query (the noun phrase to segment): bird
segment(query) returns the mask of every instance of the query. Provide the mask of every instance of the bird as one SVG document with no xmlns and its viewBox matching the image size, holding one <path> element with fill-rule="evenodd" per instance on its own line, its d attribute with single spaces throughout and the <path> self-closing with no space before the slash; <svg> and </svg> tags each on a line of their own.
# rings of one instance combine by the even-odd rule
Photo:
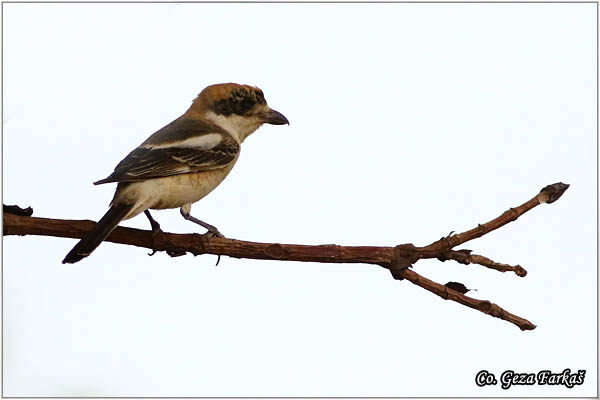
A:
<svg viewBox="0 0 600 400">
<path fill-rule="evenodd" d="M 268 106 L 262 90 L 255 86 L 233 83 L 223 83 L 208 86 L 199 93 L 185 113 L 151 135 L 120 162 L 109 176 L 93 183 L 97 184 L 118 183 L 108 211 L 65 257 L 61 263 L 75 263 L 90 255 L 117 226 L 120 222 L 134 217 L 143 212 L 149 220 L 154 233 L 160 231 L 160 227 L 148 210 L 179 208 L 182 217 L 207 229 L 206 235 L 223 237 L 216 227 L 190 215 L 192 204 L 203 198 L 218 186 L 230 172 L 238 159 L 242 142 L 263 124 L 289 125 L 288 119 L 281 113 Z"/>
</svg>

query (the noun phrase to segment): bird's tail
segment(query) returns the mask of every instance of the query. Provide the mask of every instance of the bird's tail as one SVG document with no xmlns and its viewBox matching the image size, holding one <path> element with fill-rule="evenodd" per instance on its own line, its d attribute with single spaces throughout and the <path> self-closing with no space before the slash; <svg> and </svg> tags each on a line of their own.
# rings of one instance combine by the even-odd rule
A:
<svg viewBox="0 0 600 400">
<path fill-rule="evenodd" d="M 67 254 L 62 263 L 75 263 L 90 255 L 111 232 L 116 228 L 119 223 L 131 210 L 133 206 L 126 204 L 117 204 L 111 206 L 107 213 L 101 218 L 90 232 L 76 244 L 72 250 Z"/>
</svg>

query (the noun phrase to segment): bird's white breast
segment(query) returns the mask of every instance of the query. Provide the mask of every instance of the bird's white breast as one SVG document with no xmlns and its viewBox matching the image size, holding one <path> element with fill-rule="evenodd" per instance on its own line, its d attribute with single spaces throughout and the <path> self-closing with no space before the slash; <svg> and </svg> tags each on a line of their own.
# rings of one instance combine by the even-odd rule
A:
<svg viewBox="0 0 600 400">
<path fill-rule="evenodd" d="M 184 205 L 193 203 L 203 198 L 218 186 L 228 174 L 231 170 L 237 159 L 224 168 L 196 173 L 190 173 L 160 178 L 146 180 L 132 183 L 116 193 L 113 203 L 127 202 L 128 203 L 135 203 L 135 206 L 125 219 L 131 218 L 147 209 L 159 209 L 178 208 Z"/>
</svg>

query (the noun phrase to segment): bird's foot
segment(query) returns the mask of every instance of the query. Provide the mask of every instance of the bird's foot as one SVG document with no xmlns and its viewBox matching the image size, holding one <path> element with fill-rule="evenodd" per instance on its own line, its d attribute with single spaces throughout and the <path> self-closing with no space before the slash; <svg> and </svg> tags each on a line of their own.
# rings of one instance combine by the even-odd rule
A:
<svg viewBox="0 0 600 400">
<path fill-rule="evenodd" d="M 225 236 L 218 231 L 214 226 L 210 225 L 209 224 L 210 228 L 206 228 L 208 229 L 206 233 L 205 233 L 200 236 L 204 239 L 209 239 L 217 237 L 218 238 L 224 238 Z M 222 255 L 218 255 L 218 258 L 216 263 L 215 266 L 218 266 L 219 263 Z"/>
<path fill-rule="evenodd" d="M 155 234 L 161 232 L 162 232 L 160 225 L 151 215 L 149 211 L 150 210 L 145 210 L 144 213 L 148 219 L 151 225 L 152 230 L 153 234 Z"/>
<path fill-rule="evenodd" d="M 163 231 L 162 231 L 159 223 L 155 221 L 153 221 L 152 223 L 151 221 L 151 226 L 153 235 L 155 235 L 159 233 L 163 233 Z"/>
<path fill-rule="evenodd" d="M 158 241 L 158 235 L 162 234 L 163 232 L 160 227 L 160 225 L 156 222 L 151 224 L 152 226 L 152 252 L 147 255 L 152 256 L 158 252 L 156 244 Z"/>
<path fill-rule="evenodd" d="M 201 236 L 204 238 L 208 239 L 216 237 L 218 238 L 222 238 L 226 237 L 222 234 L 215 228 L 214 230 L 209 230 Z"/>
</svg>

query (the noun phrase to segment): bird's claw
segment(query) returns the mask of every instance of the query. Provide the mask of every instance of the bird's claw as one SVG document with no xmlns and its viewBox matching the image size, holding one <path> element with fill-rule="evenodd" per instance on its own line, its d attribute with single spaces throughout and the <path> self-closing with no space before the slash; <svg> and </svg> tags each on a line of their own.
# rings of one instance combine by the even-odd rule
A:
<svg viewBox="0 0 600 400">
<path fill-rule="evenodd" d="M 156 222 L 156 223 L 151 224 L 152 231 L 153 235 L 160 233 L 163 233 L 162 228 L 161 230 L 160 224 Z"/>
<path fill-rule="evenodd" d="M 156 248 L 156 243 L 157 235 L 163 233 L 158 223 L 153 223 L 152 226 L 152 252 L 147 255 L 152 256 L 158 252 Z"/>
<path fill-rule="evenodd" d="M 217 230 L 209 230 L 204 234 L 202 235 L 203 237 L 208 239 L 216 237 L 218 238 L 222 238 L 226 237 Z"/>
</svg>

